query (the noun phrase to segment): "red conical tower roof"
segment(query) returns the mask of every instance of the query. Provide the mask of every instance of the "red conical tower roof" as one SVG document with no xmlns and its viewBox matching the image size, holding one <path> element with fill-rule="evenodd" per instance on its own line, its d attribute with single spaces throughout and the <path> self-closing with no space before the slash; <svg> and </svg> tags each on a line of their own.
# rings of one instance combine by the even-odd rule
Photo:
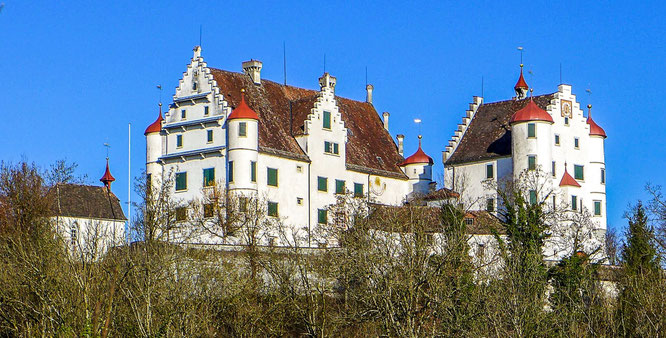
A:
<svg viewBox="0 0 666 338">
<path fill-rule="evenodd" d="M 422 149 L 421 146 L 421 137 L 419 134 L 419 145 L 417 151 L 412 155 L 407 158 L 401 163 L 400 162 L 399 166 L 405 166 L 410 164 L 414 164 L 427 163 L 431 165 L 434 163 L 433 159 L 426 154 L 425 153 Z"/>
<path fill-rule="evenodd" d="M 530 100 L 526 106 L 514 113 L 512 117 L 510 122 L 511 124 L 520 122 L 537 121 L 544 121 L 552 123 L 554 122 L 550 114 L 536 105 L 531 97 Z"/>
<path fill-rule="evenodd" d="M 523 89 L 528 90 L 529 88 L 524 78 L 523 73 L 523 64 L 521 64 L 520 67 L 520 75 L 518 80 L 514 88 L 515 89 Z"/>
<path fill-rule="evenodd" d="M 151 133 L 160 132 L 161 128 L 161 124 L 163 120 L 161 108 L 163 104 L 159 103 L 159 114 L 157 120 L 147 127 L 144 133 L 144 135 L 150 134 Z"/>
<path fill-rule="evenodd" d="M 111 182 L 115 181 L 115 179 L 111 174 L 109 168 L 108 157 L 106 160 L 106 169 L 104 174 L 100 180 L 102 182 L 103 182 L 106 187 L 110 190 L 110 186 Z"/>
<path fill-rule="evenodd" d="M 566 167 L 566 162 L 565 164 L 565 171 L 559 185 L 561 187 L 566 186 L 581 187 L 579 183 L 569 174 Z"/>
<path fill-rule="evenodd" d="M 597 124 L 594 122 L 591 116 L 591 107 L 592 107 L 589 103 L 588 108 L 588 114 L 587 123 L 590 127 L 590 131 L 589 135 L 592 136 L 600 136 L 604 138 L 608 137 L 607 136 L 603 128 L 602 128 Z"/>
<path fill-rule="evenodd" d="M 245 99 L 245 91 L 243 88 L 241 91 L 241 101 L 238 106 L 234 109 L 227 119 L 229 120 L 236 119 L 250 119 L 259 120 L 259 118 L 255 111 L 254 111 L 246 104 Z"/>
</svg>

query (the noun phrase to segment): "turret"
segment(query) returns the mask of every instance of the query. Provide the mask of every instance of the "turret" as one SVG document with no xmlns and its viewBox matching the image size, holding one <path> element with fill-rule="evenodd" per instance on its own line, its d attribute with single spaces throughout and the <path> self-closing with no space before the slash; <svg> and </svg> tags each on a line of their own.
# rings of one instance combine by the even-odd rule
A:
<svg viewBox="0 0 666 338">
<path fill-rule="evenodd" d="M 530 98 L 526 105 L 521 109 L 514 113 L 510 121 L 511 129 L 513 160 L 513 169 L 514 179 L 518 179 L 521 173 L 526 170 L 534 170 L 540 167 L 543 171 L 551 167 L 552 155 L 552 128 L 553 120 L 550 114 L 541 108 Z"/>
<path fill-rule="evenodd" d="M 104 174 L 100 180 L 104 185 L 107 189 L 108 192 L 110 192 L 110 186 L 113 181 L 115 181 L 115 179 L 111 174 L 109 168 L 109 159 L 107 156 L 106 161 L 106 169 Z"/>
<path fill-rule="evenodd" d="M 523 73 L 523 65 L 521 62 L 520 67 L 520 75 L 518 80 L 514 88 L 516 95 L 516 99 L 520 100 L 526 98 L 529 88 L 524 78 Z"/>
<path fill-rule="evenodd" d="M 228 147 L 227 156 L 227 174 L 228 190 L 235 191 L 244 194 L 252 194 L 257 192 L 257 171 L 258 149 L 258 127 L 259 117 L 247 104 L 245 100 L 245 90 L 241 90 L 241 100 L 238 105 L 227 118 L 227 143 Z"/>
<path fill-rule="evenodd" d="M 589 127 L 589 137 L 587 149 L 587 153 L 589 161 L 588 167 L 585 171 L 586 179 L 585 184 L 591 194 L 592 203 L 589 208 L 595 218 L 600 218 L 598 223 L 602 229 L 606 224 L 606 194 L 605 183 L 606 179 L 605 166 L 604 146 L 606 135 L 605 131 L 592 119 L 591 110 L 592 106 L 588 104 L 588 112 L 587 123 Z"/>
<path fill-rule="evenodd" d="M 432 180 L 432 173 L 433 159 L 430 157 L 422 150 L 421 143 L 422 136 L 418 135 L 419 145 L 417 151 L 412 155 L 408 157 L 401 163 L 399 165 L 407 176 L 413 193 L 426 195 L 429 191 Z"/>
<path fill-rule="evenodd" d="M 162 145 L 163 147 L 161 132 L 163 119 L 162 114 L 162 104 L 160 101 L 159 106 L 159 113 L 157 119 L 150 125 L 146 129 L 144 133 L 146 140 L 146 174 L 151 175 L 151 180 L 154 180 L 161 171 L 161 166 L 158 162 L 159 158 L 163 153 Z"/>
</svg>

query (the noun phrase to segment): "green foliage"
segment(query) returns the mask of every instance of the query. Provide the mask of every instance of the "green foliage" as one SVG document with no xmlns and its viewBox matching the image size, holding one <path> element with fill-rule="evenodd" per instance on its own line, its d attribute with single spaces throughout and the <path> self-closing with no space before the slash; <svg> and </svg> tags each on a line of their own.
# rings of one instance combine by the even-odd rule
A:
<svg viewBox="0 0 666 338">
<path fill-rule="evenodd" d="M 640 200 L 626 216 L 629 224 L 626 235 L 626 243 L 623 249 L 622 260 L 626 273 L 630 276 L 650 274 L 651 275 L 655 273 L 659 270 L 659 259 L 654 241 L 654 233 L 648 222 L 647 211 Z"/>
</svg>

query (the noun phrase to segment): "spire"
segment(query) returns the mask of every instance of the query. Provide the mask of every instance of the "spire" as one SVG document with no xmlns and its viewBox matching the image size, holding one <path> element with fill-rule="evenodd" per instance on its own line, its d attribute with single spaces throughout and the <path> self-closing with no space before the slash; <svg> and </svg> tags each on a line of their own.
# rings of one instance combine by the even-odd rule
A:
<svg viewBox="0 0 666 338">
<path fill-rule="evenodd" d="M 143 135 L 147 135 L 151 133 L 155 133 L 155 132 L 159 133 L 161 129 L 161 124 L 163 120 L 162 113 L 162 104 L 160 101 L 159 106 L 159 113 L 158 117 L 152 124 L 147 127 Z"/>
<path fill-rule="evenodd" d="M 109 168 L 109 159 L 107 156 L 106 161 L 106 169 L 104 174 L 100 180 L 102 182 L 103 182 L 108 191 L 110 192 L 110 186 L 113 181 L 115 181 L 115 179 L 111 174 Z"/>
<path fill-rule="evenodd" d="M 551 115 L 547 112 L 541 108 L 534 102 L 531 96 L 529 102 L 524 107 L 513 114 L 509 124 L 512 124 L 521 122 L 538 121 L 543 121 L 547 122 L 552 123 L 554 122 Z"/>
<path fill-rule="evenodd" d="M 250 119 L 259 120 L 259 118 L 255 111 L 252 110 L 247 104 L 245 100 L 245 89 L 241 89 L 241 101 L 228 117 L 227 120 L 238 119 Z"/>
<path fill-rule="evenodd" d="M 527 97 L 527 92 L 529 88 L 529 87 L 526 82 L 523 75 L 523 66 L 524 66 L 521 62 L 520 67 L 520 75 L 518 80 L 515 86 L 514 85 L 514 89 L 516 93 L 516 98 L 519 99 L 523 99 Z"/>
<path fill-rule="evenodd" d="M 589 135 L 592 136 L 599 136 L 603 138 L 607 138 L 605 131 L 599 125 L 594 122 L 591 116 L 591 111 L 592 105 L 588 103 L 588 112 L 587 123 L 590 127 L 590 130 Z"/>
</svg>

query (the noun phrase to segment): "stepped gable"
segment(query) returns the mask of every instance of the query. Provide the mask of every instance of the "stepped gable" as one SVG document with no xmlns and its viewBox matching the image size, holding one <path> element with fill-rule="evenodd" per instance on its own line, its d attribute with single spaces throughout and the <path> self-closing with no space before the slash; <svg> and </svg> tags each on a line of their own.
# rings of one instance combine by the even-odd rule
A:
<svg viewBox="0 0 666 338">
<path fill-rule="evenodd" d="M 241 89 L 245 88 L 245 99 L 250 108 L 259 115 L 259 147 L 269 148 L 283 154 L 288 154 L 298 158 L 308 159 L 293 136 L 304 135 L 303 126 L 318 97 L 319 91 L 287 86 L 269 80 L 261 79 L 261 85 L 255 85 L 248 75 L 211 68 L 209 69 L 229 106 L 235 108 L 241 101 Z M 337 104 L 348 132 L 348 141 L 346 147 L 346 159 L 348 164 L 391 173 L 404 178 L 404 173 L 397 165 L 402 159 L 392 138 L 384 128 L 381 119 L 371 104 L 336 96 Z"/>
<path fill-rule="evenodd" d="M 99 219 L 118 220 L 122 221 L 126 220 L 118 198 L 113 193 L 108 191 L 106 187 L 72 184 L 68 184 L 60 183 L 50 189 L 49 194 L 53 199 L 52 211 L 55 216 L 70 217 L 92 218 Z"/>
<path fill-rule="evenodd" d="M 448 165 L 487 160 L 511 155 L 511 135 L 510 122 L 513 115 L 519 110 L 526 106 L 530 102 L 530 98 L 519 100 L 510 100 L 484 104 L 479 107 L 464 134 L 459 144 L 452 155 L 448 159 L 445 164 Z M 554 98 L 555 93 L 532 97 L 535 104 L 542 109 L 546 110 L 546 108 Z"/>
</svg>

